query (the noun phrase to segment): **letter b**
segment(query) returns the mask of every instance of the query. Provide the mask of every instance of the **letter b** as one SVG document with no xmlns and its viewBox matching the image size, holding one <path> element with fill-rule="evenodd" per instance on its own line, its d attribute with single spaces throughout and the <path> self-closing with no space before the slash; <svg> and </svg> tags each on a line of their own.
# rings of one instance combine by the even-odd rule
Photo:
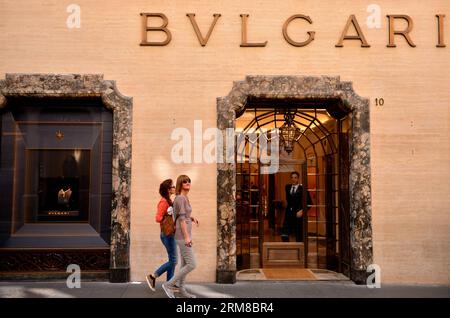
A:
<svg viewBox="0 0 450 318">
<path fill-rule="evenodd" d="M 140 44 L 142 46 L 165 46 L 170 42 L 172 37 L 171 33 L 167 27 L 168 23 L 168 18 L 162 13 L 141 13 L 142 19 L 142 40 Z M 166 33 L 166 40 L 159 42 L 149 42 L 147 36 L 147 31 L 160 31 Z M 163 20 L 163 24 L 159 27 L 148 27 L 148 17 L 158 17 Z"/>
</svg>

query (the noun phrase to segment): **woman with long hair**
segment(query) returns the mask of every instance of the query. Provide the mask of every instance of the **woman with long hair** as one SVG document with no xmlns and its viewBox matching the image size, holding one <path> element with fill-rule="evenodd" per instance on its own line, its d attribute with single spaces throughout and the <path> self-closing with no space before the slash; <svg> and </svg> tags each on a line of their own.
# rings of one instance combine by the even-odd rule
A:
<svg viewBox="0 0 450 318">
<path fill-rule="evenodd" d="M 163 231 L 160 232 L 160 238 L 168 254 L 168 261 L 160 266 L 153 274 L 146 275 L 146 280 L 151 290 L 155 291 L 155 280 L 165 272 L 167 272 L 167 282 L 174 276 L 175 269 L 177 262 L 177 249 L 174 234 L 169 235 L 165 235 Z M 172 179 L 167 179 L 160 184 L 159 191 L 161 198 L 157 206 L 156 222 L 161 223 L 166 214 L 172 215 L 173 211 L 173 203 L 170 196 L 175 193 L 175 188 Z"/>
<path fill-rule="evenodd" d="M 188 196 L 191 186 L 191 181 L 189 177 L 185 175 L 181 175 L 177 178 L 176 187 L 176 195 L 173 206 L 175 215 L 177 220 L 176 223 L 175 239 L 180 251 L 181 263 L 181 267 L 179 271 L 172 279 L 167 282 L 162 284 L 162 286 L 168 297 L 173 298 L 176 291 L 175 283 L 177 283 L 179 290 L 180 297 L 195 298 L 196 296 L 187 292 L 185 285 L 186 276 L 193 270 L 196 268 L 196 261 L 193 249 L 192 232 L 192 222 L 196 223 L 198 227 L 198 220 L 191 216 L 192 208 Z"/>
</svg>

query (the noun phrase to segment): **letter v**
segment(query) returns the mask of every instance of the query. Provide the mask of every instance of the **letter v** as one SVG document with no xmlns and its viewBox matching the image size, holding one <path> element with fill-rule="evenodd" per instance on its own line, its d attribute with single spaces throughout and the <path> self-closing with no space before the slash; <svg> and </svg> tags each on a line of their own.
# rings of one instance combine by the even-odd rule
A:
<svg viewBox="0 0 450 318">
<path fill-rule="evenodd" d="M 190 13 L 186 14 L 189 18 L 192 25 L 196 34 L 201 45 L 201 46 L 205 46 L 207 43 L 217 21 L 221 15 L 222 14 L 213 14 L 214 18 L 214 19 L 205 38 L 203 36 L 201 32 L 195 19 L 195 14 L 193 13 Z"/>
</svg>

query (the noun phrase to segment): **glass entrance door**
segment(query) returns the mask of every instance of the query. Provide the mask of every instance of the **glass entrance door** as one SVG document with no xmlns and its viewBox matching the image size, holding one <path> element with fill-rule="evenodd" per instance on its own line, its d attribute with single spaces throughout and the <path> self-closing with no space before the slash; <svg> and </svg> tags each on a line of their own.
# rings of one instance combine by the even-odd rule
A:
<svg viewBox="0 0 450 318">
<path fill-rule="evenodd" d="M 236 181 L 236 204 L 237 222 L 236 226 L 237 240 L 237 260 L 239 268 L 259 268 L 261 261 L 261 253 L 263 237 L 262 234 L 264 227 L 264 216 L 261 207 L 261 183 L 259 169 L 259 163 L 251 163 L 248 156 L 242 162 L 237 164 Z"/>
<path fill-rule="evenodd" d="M 334 119 L 323 109 L 290 109 L 288 113 L 293 116 L 292 121 L 298 129 L 293 145 L 288 153 L 282 141 L 278 152 L 279 166 L 275 173 L 262 174 L 258 143 L 254 137 L 266 134 L 266 139 L 270 141 L 272 131 L 285 124 L 285 109 L 256 108 L 247 111 L 236 121 L 238 132 L 246 137 L 236 144 L 236 206 L 237 264 L 238 270 L 242 269 L 280 266 L 317 268 L 341 271 L 342 265 L 343 247 L 347 245 L 346 231 L 342 230 L 341 222 L 345 221 L 348 210 L 348 197 L 344 194 L 349 171 L 344 164 L 349 156 L 340 152 L 340 142 L 344 142 L 342 136 L 342 120 Z M 299 193 L 297 195 L 302 201 L 298 208 L 303 211 L 294 211 L 294 207 L 288 202 L 289 190 L 293 186 L 292 173 L 298 174 Z M 238 155 L 242 156 L 239 161 Z"/>
</svg>

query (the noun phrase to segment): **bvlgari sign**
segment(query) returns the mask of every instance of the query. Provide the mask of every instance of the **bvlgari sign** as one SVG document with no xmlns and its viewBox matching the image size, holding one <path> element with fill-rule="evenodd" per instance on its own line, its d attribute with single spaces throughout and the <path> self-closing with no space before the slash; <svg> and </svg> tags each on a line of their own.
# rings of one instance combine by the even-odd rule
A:
<svg viewBox="0 0 450 318">
<path fill-rule="evenodd" d="M 142 21 L 142 37 L 141 46 L 165 46 L 170 43 L 172 36 L 169 26 L 169 20 L 165 14 L 161 13 L 141 13 Z M 396 38 L 403 38 L 410 47 L 417 47 L 411 35 L 414 23 L 412 18 L 407 15 L 390 14 L 386 16 L 388 20 L 388 40 L 387 47 L 396 47 Z M 365 36 L 355 15 L 350 15 L 346 23 L 343 27 L 340 37 L 334 47 L 343 47 L 346 40 L 357 40 L 361 42 L 361 47 L 371 47 Z M 296 47 L 301 47 L 309 45 L 314 39 L 315 35 L 315 31 L 306 31 L 306 37 L 303 39 L 293 39 L 288 32 L 288 27 L 293 20 L 299 19 L 305 21 L 309 24 L 313 24 L 313 20 L 309 16 L 301 14 L 296 14 L 289 17 L 284 23 L 281 30 L 284 38 L 288 43 Z M 205 36 L 200 29 L 195 18 L 195 13 L 186 13 L 201 46 L 206 46 L 217 22 L 222 15 L 219 13 L 213 14 L 213 20 Z M 265 47 L 269 41 L 256 42 L 252 42 L 248 39 L 247 32 L 247 26 L 249 18 L 249 14 L 240 14 L 241 24 L 241 47 Z M 445 14 L 436 14 L 436 47 L 441 48 L 446 47 L 444 40 L 444 22 Z M 165 41 L 150 41 L 149 38 L 151 32 L 161 32 L 165 33 Z M 162 20 L 159 25 L 153 26 L 149 26 L 149 20 L 156 18 Z M 400 29 L 396 23 L 400 20 L 406 21 L 406 27 Z M 356 35 L 349 35 L 351 27 L 355 30 Z"/>
</svg>

